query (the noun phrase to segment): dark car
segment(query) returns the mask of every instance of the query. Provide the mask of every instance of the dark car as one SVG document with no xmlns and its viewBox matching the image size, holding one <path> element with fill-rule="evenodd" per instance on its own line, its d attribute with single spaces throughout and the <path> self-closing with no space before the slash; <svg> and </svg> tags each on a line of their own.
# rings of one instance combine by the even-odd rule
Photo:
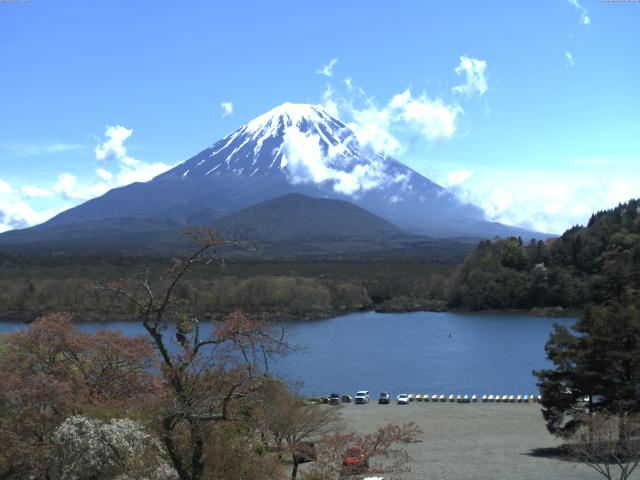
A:
<svg viewBox="0 0 640 480">
<path fill-rule="evenodd" d="M 378 403 L 381 404 L 389 404 L 390 402 L 390 394 L 387 392 L 381 392 L 379 398 Z"/>
<path fill-rule="evenodd" d="M 314 443 L 309 441 L 301 441 L 296 445 L 295 454 L 295 459 L 296 463 L 304 463 L 314 461 L 317 459 L 317 456 Z"/>
<path fill-rule="evenodd" d="M 334 405 L 339 405 L 341 402 L 341 398 L 339 394 L 337 393 L 331 393 L 329 397 L 329 404 Z"/>
</svg>

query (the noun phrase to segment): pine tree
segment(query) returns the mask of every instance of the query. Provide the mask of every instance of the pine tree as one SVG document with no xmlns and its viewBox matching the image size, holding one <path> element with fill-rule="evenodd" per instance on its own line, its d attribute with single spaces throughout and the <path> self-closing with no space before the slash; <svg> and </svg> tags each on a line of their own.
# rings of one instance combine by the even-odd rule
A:
<svg viewBox="0 0 640 480">
<path fill-rule="evenodd" d="M 571 329 L 557 325 L 545 347 L 548 358 L 554 363 L 555 368 L 533 372 L 540 380 L 539 385 L 542 397 L 543 413 L 549 432 L 564 437 L 571 435 L 581 424 L 585 414 L 601 411 L 617 415 L 623 415 L 640 412 L 640 312 L 636 306 L 627 301 L 612 303 L 608 305 L 587 308 L 582 316 Z"/>
</svg>

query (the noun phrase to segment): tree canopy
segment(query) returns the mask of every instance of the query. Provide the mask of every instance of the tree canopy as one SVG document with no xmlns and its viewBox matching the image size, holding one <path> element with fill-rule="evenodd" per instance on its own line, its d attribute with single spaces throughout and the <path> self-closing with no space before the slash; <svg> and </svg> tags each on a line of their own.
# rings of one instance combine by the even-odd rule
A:
<svg viewBox="0 0 640 480">
<path fill-rule="evenodd" d="M 532 241 L 526 244 L 519 238 L 511 238 L 482 242 L 465 260 L 454 276 L 449 294 L 449 307 L 475 310 L 488 309 L 525 309 L 555 306 L 575 308 L 582 308 L 591 304 L 600 304 L 619 298 L 623 295 L 637 293 L 640 288 L 640 200 L 632 200 L 613 209 L 596 213 L 590 219 L 586 227 L 572 227 L 561 236 L 547 241 Z"/>
</svg>

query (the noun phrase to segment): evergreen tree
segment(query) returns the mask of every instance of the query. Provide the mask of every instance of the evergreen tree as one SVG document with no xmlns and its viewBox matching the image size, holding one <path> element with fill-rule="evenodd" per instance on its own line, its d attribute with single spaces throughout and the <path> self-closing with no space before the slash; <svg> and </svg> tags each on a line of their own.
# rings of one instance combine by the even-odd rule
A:
<svg viewBox="0 0 640 480">
<path fill-rule="evenodd" d="M 557 324 L 545 347 L 548 358 L 554 363 L 555 368 L 533 372 L 540 380 L 539 384 L 542 397 L 543 413 L 549 432 L 565 437 L 572 434 L 580 425 L 585 414 L 602 411 L 617 415 L 623 415 L 640 412 L 640 312 L 636 306 L 627 301 L 613 303 L 603 306 L 587 308 L 571 330 Z"/>
</svg>

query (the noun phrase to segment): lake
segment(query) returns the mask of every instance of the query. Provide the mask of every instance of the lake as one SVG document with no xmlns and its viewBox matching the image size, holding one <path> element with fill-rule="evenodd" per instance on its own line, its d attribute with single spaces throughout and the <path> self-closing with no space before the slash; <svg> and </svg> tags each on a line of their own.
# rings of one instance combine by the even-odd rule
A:
<svg viewBox="0 0 640 480">
<path fill-rule="evenodd" d="M 551 365 L 545 358 L 544 346 L 555 322 L 569 326 L 575 319 L 531 317 L 523 313 L 501 312 L 462 313 L 440 312 L 389 313 L 362 312 L 322 320 L 286 323 L 290 343 L 306 347 L 302 350 L 272 361 L 271 370 L 291 382 L 302 382 L 301 391 L 308 395 L 325 395 L 331 392 L 353 395 L 356 390 L 367 389 L 375 396 L 381 391 L 388 391 L 395 395 L 399 393 L 478 394 L 537 394 L 536 381 L 530 371 Z M 94 331 L 99 328 L 110 328 L 130 335 L 143 334 L 142 326 L 135 322 L 115 321 L 102 323 L 84 323 L 79 326 L 83 331 Z M 16 323 L 0 322 L 0 332 L 10 332 L 22 326 Z"/>
</svg>

